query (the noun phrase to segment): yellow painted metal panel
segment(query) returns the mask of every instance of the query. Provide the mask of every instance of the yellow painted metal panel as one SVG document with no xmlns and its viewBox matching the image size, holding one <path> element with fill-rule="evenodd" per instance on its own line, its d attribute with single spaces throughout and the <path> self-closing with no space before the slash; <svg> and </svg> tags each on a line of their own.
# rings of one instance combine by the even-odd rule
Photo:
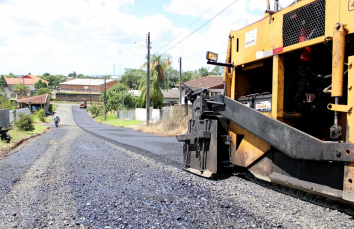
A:
<svg viewBox="0 0 354 229">
<path fill-rule="evenodd" d="M 343 23 L 343 24 L 347 24 L 346 28 L 348 29 L 348 33 L 354 33 L 354 0 L 347 0 L 343 1 L 343 0 L 340 3 L 340 17 L 339 21 Z"/>
<path fill-rule="evenodd" d="M 354 163 L 346 163 L 345 167 L 343 185 L 343 199 L 350 201 L 354 201 Z M 348 71 L 348 106 L 354 106 L 354 56 L 350 56 L 348 59 L 349 66 Z M 348 113 L 347 114 L 347 135 L 346 139 L 348 143 L 349 142 L 354 143 L 354 116 L 353 111 Z M 354 152 L 349 152 L 352 153 Z"/>
<path fill-rule="evenodd" d="M 279 117 L 283 117 L 284 97 L 284 55 L 277 55 L 273 56 L 273 74 L 272 95 L 272 117 L 276 119 Z"/>
<path fill-rule="evenodd" d="M 347 1 L 345 0 L 326 0 L 326 17 L 325 32 L 325 36 L 333 36 L 333 27 L 335 24 L 336 23 L 340 21 L 339 13 L 340 1 Z M 322 40 L 323 42 L 323 39 Z"/>
<path fill-rule="evenodd" d="M 265 59 L 266 57 L 257 58 L 256 54 L 261 51 L 266 52 L 283 46 L 282 30 L 283 22 L 283 15 L 315 1 L 316 0 L 303 0 L 286 8 L 266 17 L 261 20 L 243 28 L 237 31 L 231 31 L 230 34 L 233 38 L 232 49 L 232 61 L 237 66 L 257 60 Z M 340 21 L 339 15 L 341 6 L 341 12 L 344 16 L 341 19 L 343 23 L 348 22 L 348 27 L 350 27 L 350 31 L 353 31 L 354 27 L 352 24 L 354 11 L 347 11 L 343 13 L 345 9 L 344 5 L 348 5 L 348 0 L 326 0 L 326 12 L 325 36 L 318 37 L 310 40 L 299 43 L 283 48 L 283 53 L 302 48 L 323 42 L 325 37 L 333 35 L 333 26 Z M 256 29 L 256 36 L 255 41 L 251 45 L 247 47 L 245 39 L 247 33 L 251 33 Z"/>
<path fill-rule="evenodd" d="M 262 156 L 266 152 L 272 147 L 267 143 L 253 134 L 234 123 L 230 122 L 230 130 L 231 128 L 230 135 L 232 136 L 231 155 L 231 162 L 236 165 L 244 167 L 247 167 Z M 242 141 L 241 141 L 239 146 L 236 150 L 236 143 L 242 139 L 237 139 L 238 135 L 243 135 Z"/>
<path fill-rule="evenodd" d="M 352 107 L 354 106 L 354 56 L 350 56 L 348 59 L 348 65 L 349 63 L 348 72 L 348 97 L 347 106 Z M 347 113 L 347 131 L 348 137 L 347 135 L 346 141 L 349 142 L 354 143 L 354 115 L 352 110 L 351 112 Z"/>
</svg>

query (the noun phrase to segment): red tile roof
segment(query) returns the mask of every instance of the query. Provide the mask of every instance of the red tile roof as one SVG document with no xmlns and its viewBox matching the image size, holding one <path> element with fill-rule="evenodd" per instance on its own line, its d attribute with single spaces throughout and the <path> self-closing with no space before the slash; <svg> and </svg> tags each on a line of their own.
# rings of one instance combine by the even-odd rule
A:
<svg viewBox="0 0 354 229">
<path fill-rule="evenodd" d="M 29 104 L 27 103 L 36 104 L 41 104 L 41 96 L 42 96 L 42 104 L 46 103 L 47 99 L 49 99 L 49 96 L 47 94 L 43 94 L 45 95 L 40 95 L 26 98 L 20 99 L 17 100 L 18 103 L 24 103 Z"/>
<path fill-rule="evenodd" d="M 45 80 L 33 75 L 26 75 L 20 78 L 6 78 L 5 76 L 5 79 L 8 85 L 15 85 L 20 83 L 21 85 L 24 82 L 25 85 L 33 85 L 39 81 L 40 80 L 48 84 L 48 81 Z"/>
<path fill-rule="evenodd" d="M 223 76 L 213 75 L 209 75 L 211 76 L 208 76 L 192 80 L 185 83 L 187 85 L 192 88 L 203 88 L 210 89 L 223 88 Z"/>
</svg>

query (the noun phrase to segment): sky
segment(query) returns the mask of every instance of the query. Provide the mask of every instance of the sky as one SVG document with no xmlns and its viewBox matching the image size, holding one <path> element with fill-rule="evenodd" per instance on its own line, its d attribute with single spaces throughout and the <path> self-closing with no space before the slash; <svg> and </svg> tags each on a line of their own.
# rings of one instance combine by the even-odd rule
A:
<svg viewBox="0 0 354 229">
<path fill-rule="evenodd" d="M 121 75 L 126 67 L 138 69 L 145 63 L 147 54 L 146 38 L 150 31 L 151 53 L 167 54 L 172 57 L 172 68 L 179 69 L 179 58 L 182 58 L 182 71 L 196 70 L 202 67 L 208 67 L 205 57 L 206 51 L 212 51 L 218 53 L 220 62 L 224 62 L 226 54 L 228 35 L 231 30 L 237 30 L 263 18 L 267 0 L 119 0 L 0 0 L 0 75 L 6 75 L 10 73 L 21 75 L 30 73 L 34 75 L 41 75 L 45 73 L 67 75 L 74 71 L 78 74 L 91 75 Z M 280 0 L 280 4 L 285 7 L 295 0 Z"/>
</svg>

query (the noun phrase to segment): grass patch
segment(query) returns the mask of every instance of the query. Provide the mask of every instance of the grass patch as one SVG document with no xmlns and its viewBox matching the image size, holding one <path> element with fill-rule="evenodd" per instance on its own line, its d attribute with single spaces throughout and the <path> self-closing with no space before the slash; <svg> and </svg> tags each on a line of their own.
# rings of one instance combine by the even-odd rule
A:
<svg viewBox="0 0 354 229">
<path fill-rule="evenodd" d="M 0 140 L 0 154 L 1 156 L 1 151 L 5 151 L 8 150 L 14 146 L 20 141 L 25 138 L 27 138 L 35 134 L 42 133 L 48 128 L 47 126 L 35 125 L 34 124 L 34 128 L 35 128 L 33 132 L 28 132 L 22 131 L 15 129 L 13 129 L 8 132 L 12 138 L 10 143 L 5 143 L 7 142 L 3 141 Z"/>
<path fill-rule="evenodd" d="M 143 121 L 133 120 L 126 120 L 118 119 L 116 118 L 116 114 L 107 114 L 106 118 L 108 119 L 105 122 L 104 119 L 104 115 L 96 117 L 95 119 L 97 122 L 106 124 L 114 126 L 121 127 L 137 128 L 142 122 Z"/>
</svg>

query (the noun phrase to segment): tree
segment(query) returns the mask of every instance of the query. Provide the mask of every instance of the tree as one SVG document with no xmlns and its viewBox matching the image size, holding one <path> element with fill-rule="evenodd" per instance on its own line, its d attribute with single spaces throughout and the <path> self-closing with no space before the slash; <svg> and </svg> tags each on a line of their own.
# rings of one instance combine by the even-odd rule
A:
<svg viewBox="0 0 354 229">
<path fill-rule="evenodd" d="M 128 88 L 125 84 L 121 83 L 118 83 L 113 86 L 107 90 L 106 95 L 107 104 L 106 102 L 107 110 L 121 110 L 122 108 L 122 91 L 124 91 L 124 106 L 126 109 L 130 109 L 135 108 L 135 105 L 137 101 L 136 97 L 126 92 Z M 103 101 L 104 97 L 104 93 L 103 92 L 100 96 L 100 100 Z"/>
<path fill-rule="evenodd" d="M 34 86 L 36 90 L 37 88 L 37 90 L 43 88 L 47 88 L 47 83 L 43 82 L 41 81 L 43 80 L 38 80 L 35 84 Z"/>
<path fill-rule="evenodd" d="M 50 94 L 51 92 L 49 88 L 39 88 L 35 94 L 34 93 L 35 97 L 37 95 Z"/>
<path fill-rule="evenodd" d="M 82 74 L 79 74 L 78 73 L 77 78 L 83 78 L 86 77 Z"/>
<path fill-rule="evenodd" d="M 74 73 L 69 73 L 68 76 L 71 77 L 76 78 L 76 76 L 77 76 L 75 71 L 72 72 Z"/>
<path fill-rule="evenodd" d="M 198 69 L 198 72 L 201 77 L 204 77 L 210 75 L 208 69 L 209 71 L 209 67 L 202 67 Z"/>
<path fill-rule="evenodd" d="M 153 106 L 155 108 L 164 106 L 163 105 L 163 96 L 160 88 L 160 84 L 157 80 L 157 75 L 154 75 L 150 78 L 149 103 L 150 101 L 149 106 Z M 139 89 L 141 92 L 141 94 L 139 98 L 139 102 L 138 103 L 139 107 L 146 107 L 146 97 L 147 91 L 146 82 L 146 78 L 141 80 Z"/>
<path fill-rule="evenodd" d="M 30 71 L 28 74 L 29 75 L 31 75 Z"/>
<path fill-rule="evenodd" d="M 2 87 L 3 88 L 8 86 L 6 81 L 3 75 L 1 75 L 0 80 L 0 87 Z"/>
<path fill-rule="evenodd" d="M 187 71 L 182 74 L 182 82 L 187 82 L 194 79 L 199 78 L 201 77 L 196 70 L 192 71 Z"/>
<path fill-rule="evenodd" d="M 126 68 L 120 80 L 120 82 L 128 86 L 128 88 L 132 89 L 136 89 L 135 90 L 139 88 L 140 80 L 146 76 L 146 72 L 140 69 L 140 70 L 128 68 Z"/>
<path fill-rule="evenodd" d="M 11 78 L 19 78 L 17 76 L 12 73 L 8 73 L 10 74 L 4 77 Z"/>
<path fill-rule="evenodd" d="M 42 79 L 46 80 L 48 82 L 48 86 L 52 86 L 57 85 L 57 77 L 49 74 L 50 73 L 44 73 L 42 77 Z"/>
<path fill-rule="evenodd" d="M 22 95 L 26 94 L 29 88 L 27 86 L 20 83 L 18 83 L 18 84 L 14 86 L 13 91 L 14 92 L 18 94 L 22 94 Z"/>
<path fill-rule="evenodd" d="M 166 74 L 165 82 L 162 87 L 164 89 L 168 89 L 172 88 L 176 86 L 176 84 L 179 84 L 179 71 L 171 67 L 167 69 Z"/>
<path fill-rule="evenodd" d="M 158 83 L 163 82 L 164 79 L 166 74 L 166 70 L 170 67 L 171 63 L 171 57 L 168 55 L 155 53 L 151 55 L 150 60 L 151 63 L 150 68 L 151 73 L 157 75 L 157 81 Z M 145 67 L 147 64 L 146 62 L 141 68 L 141 69 Z"/>
<path fill-rule="evenodd" d="M 215 66 L 211 72 L 210 71 L 210 75 L 223 75 L 224 71 L 224 67 L 220 66 Z"/>
<path fill-rule="evenodd" d="M 150 98 L 150 106 L 151 104 L 155 107 L 161 107 L 163 104 L 163 95 L 162 95 L 160 87 L 164 84 L 164 80 L 166 76 L 166 70 L 170 67 L 171 63 L 171 58 L 169 55 L 156 53 L 152 55 L 150 59 L 151 63 L 150 69 L 151 73 L 150 80 L 150 94 L 149 92 Z M 144 102 L 144 100 L 146 105 L 146 93 L 147 91 L 146 78 L 142 80 L 141 81 L 141 85 L 140 83 L 139 90 L 141 91 L 141 95 L 139 99 L 139 106 L 143 107 Z M 141 69 L 145 67 L 147 64 L 146 62 L 141 68 Z"/>
</svg>

